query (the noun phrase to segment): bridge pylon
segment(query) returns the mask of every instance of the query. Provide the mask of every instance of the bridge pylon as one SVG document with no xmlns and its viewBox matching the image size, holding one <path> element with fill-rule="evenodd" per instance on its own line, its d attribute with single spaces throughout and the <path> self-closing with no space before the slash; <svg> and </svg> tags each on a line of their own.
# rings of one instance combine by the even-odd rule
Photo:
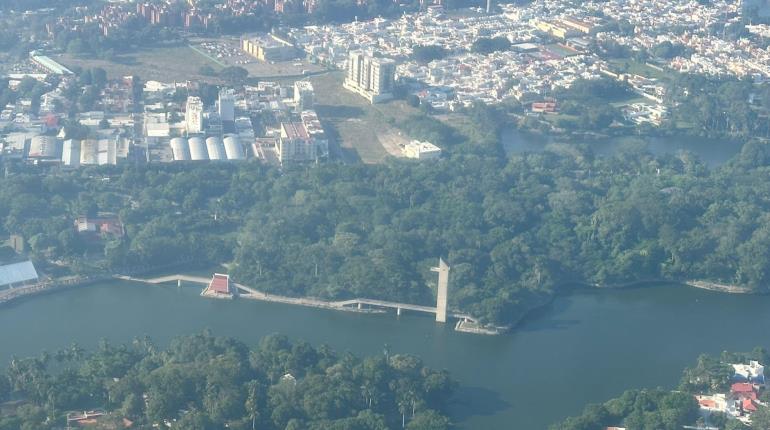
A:
<svg viewBox="0 0 770 430">
<path fill-rule="evenodd" d="M 446 323 L 448 291 L 448 282 L 450 267 L 440 258 L 438 267 L 431 268 L 431 271 L 438 272 L 437 298 L 436 311 L 436 322 Z"/>
</svg>

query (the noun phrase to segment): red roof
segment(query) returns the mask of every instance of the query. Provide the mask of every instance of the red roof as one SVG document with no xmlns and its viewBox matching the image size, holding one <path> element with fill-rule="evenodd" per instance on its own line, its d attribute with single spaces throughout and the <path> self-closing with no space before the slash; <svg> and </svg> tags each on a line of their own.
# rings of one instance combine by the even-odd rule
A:
<svg viewBox="0 0 770 430">
<path fill-rule="evenodd" d="M 734 383 L 731 387 L 731 392 L 734 393 L 752 393 L 754 392 L 754 388 L 751 384 L 747 383 Z"/>
<path fill-rule="evenodd" d="M 229 279 L 228 275 L 214 274 L 213 278 L 209 285 L 209 289 L 215 293 L 224 294 L 230 294 L 229 287 Z"/>
<path fill-rule="evenodd" d="M 742 402 L 742 406 L 744 411 L 752 411 L 752 412 L 757 410 L 757 407 L 756 407 L 751 399 L 744 399 Z"/>
</svg>

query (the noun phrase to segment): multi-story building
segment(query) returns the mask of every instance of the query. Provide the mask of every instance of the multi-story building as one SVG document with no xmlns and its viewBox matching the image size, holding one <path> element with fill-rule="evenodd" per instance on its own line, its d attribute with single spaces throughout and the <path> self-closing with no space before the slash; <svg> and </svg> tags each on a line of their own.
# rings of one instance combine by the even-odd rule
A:
<svg viewBox="0 0 770 430">
<path fill-rule="evenodd" d="M 349 54 L 349 58 L 347 64 L 347 76 L 343 84 L 344 88 L 357 93 L 373 103 L 389 100 L 393 97 L 392 93 L 394 85 L 395 63 L 392 59 L 380 58 L 367 55 L 359 51 L 354 51 Z"/>
<path fill-rule="evenodd" d="M 306 128 L 302 123 L 290 122 L 283 122 L 281 125 L 281 132 L 277 148 L 277 153 L 279 161 L 283 165 L 287 163 L 298 162 L 315 161 L 318 157 L 317 146 L 315 140 L 311 137 Z"/>
<path fill-rule="evenodd" d="M 314 89 L 311 82 L 307 81 L 296 81 L 294 84 L 294 100 L 297 105 L 297 110 L 300 112 L 313 108 L 314 100 Z"/>
<path fill-rule="evenodd" d="M 186 128 L 188 134 L 195 134 L 203 132 L 203 104 L 200 98 L 191 96 L 187 99 L 185 116 Z"/>
<path fill-rule="evenodd" d="M 235 92 L 231 89 L 224 89 L 219 92 L 218 102 L 217 103 L 219 116 L 222 122 L 231 122 L 235 120 Z"/>
<path fill-rule="evenodd" d="M 262 61 L 266 61 L 270 62 L 277 61 L 287 61 L 296 58 L 298 54 L 298 50 L 290 43 L 273 35 L 263 35 L 261 36 L 244 37 L 241 42 L 242 49 L 249 54 Z"/>
</svg>

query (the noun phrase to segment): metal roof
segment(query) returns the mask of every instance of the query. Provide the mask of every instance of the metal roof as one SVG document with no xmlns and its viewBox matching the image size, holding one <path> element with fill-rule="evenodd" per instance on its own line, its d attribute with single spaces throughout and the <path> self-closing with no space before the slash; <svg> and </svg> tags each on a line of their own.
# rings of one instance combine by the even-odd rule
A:
<svg viewBox="0 0 770 430">
<path fill-rule="evenodd" d="M 26 261 L 24 262 L 16 263 L 0 266 L 0 286 L 23 282 L 38 279 L 38 275 L 34 266 L 31 261 Z"/>
</svg>

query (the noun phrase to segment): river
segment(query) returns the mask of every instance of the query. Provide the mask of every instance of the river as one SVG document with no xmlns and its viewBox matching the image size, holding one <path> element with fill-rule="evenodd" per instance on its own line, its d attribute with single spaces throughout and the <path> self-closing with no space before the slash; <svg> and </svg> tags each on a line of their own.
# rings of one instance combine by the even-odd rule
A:
<svg viewBox="0 0 770 430">
<path fill-rule="evenodd" d="M 0 363 L 6 364 L 11 355 L 26 356 L 54 350 L 75 342 L 91 348 L 103 337 L 113 342 L 124 342 L 147 334 L 161 346 L 176 336 L 198 332 L 209 327 L 214 334 L 232 336 L 254 345 L 264 335 L 277 332 L 318 345 L 325 343 L 340 351 L 348 350 L 360 355 L 382 353 L 386 343 L 392 352 L 419 354 L 430 367 L 448 369 L 462 385 L 452 405 L 452 414 L 460 429 L 543 429 L 556 420 L 578 413 L 587 402 L 599 402 L 620 394 L 624 389 L 660 386 L 670 388 L 677 384 L 682 368 L 694 362 L 700 352 L 718 353 L 723 350 L 748 350 L 764 342 L 770 321 L 770 297 L 721 294 L 682 286 L 662 286 L 622 290 L 585 290 L 562 296 L 510 334 L 491 337 L 458 333 L 421 315 L 359 314 L 242 300 L 228 301 L 201 298 L 198 287 L 157 286 L 123 282 L 89 286 L 32 298 L 0 308 Z"/>
<path fill-rule="evenodd" d="M 679 136 L 675 137 L 641 137 L 627 136 L 598 140 L 594 139 L 587 141 L 578 140 L 573 143 L 585 144 L 590 147 L 595 154 L 602 156 L 610 155 L 624 146 L 633 145 L 640 147 L 644 147 L 653 154 L 658 155 L 670 154 L 675 155 L 681 151 L 686 151 L 694 154 L 709 167 L 717 167 L 736 155 L 741 149 L 741 143 L 736 141 Z M 547 148 L 549 144 L 557 142 L 573 142 L 567 138 L 545 136 L 527 133 L 512 128 L 504 131 L 501 137 L 502 144 L 507 153 L 536 152 L 542 151 Z"/>
</svg>

